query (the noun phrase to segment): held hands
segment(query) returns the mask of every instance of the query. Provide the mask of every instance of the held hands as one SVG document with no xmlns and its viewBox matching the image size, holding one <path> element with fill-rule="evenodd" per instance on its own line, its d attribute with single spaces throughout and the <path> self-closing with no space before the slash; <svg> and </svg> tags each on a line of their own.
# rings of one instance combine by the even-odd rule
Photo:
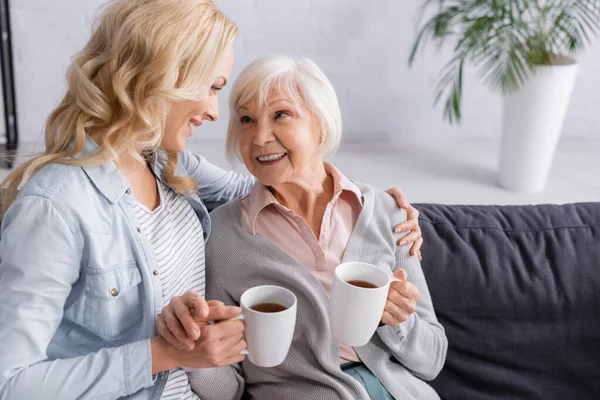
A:
<svg viewBox="0 0 600 400">
<path fill-rule="evenodd" d="M 239 354 L 246 348 L 246 343 L 243 338 L 244 325 L 242 321 L 226 321 L 239 315 L 240 311 L 239 307 L 226 306 L 222 303 L 217 301 L 206 301 L 197 293 L 190 291 L 183 295 L 172 298 L 168 305 L 164 307 L 156 320 L 156 324 L 160 337 L 156 338 L 157 342 L 167 353 L 168 357 L 172 362 L 169 369 L 179 367 L 202 368 L 220 367 L 237 363 L 244 359 L 244 355 Z M 211 321 L 223 321 L 215 324 Z"/>
<path fill-rule="evenodd" d="M 382 317 L 381 322 L 389 326 L 396 327 L 401 323 L 407 320 L 416 310 L 416 306 L 417 302 L 420 297 L 420 292 L 417 286 L 407 281 L 407 275 L 404 270 L 400 269 L 394 272 L 394 276 L 402 281 L 401 282 L 395 281 L 391 282 L 386 305 Z"/>
<path fill-rule="evenodd" d="M 419 212 L 413 207 L 409 203 L 401 189 L 397 188 L 393 188 L 385 191 L 395 199 L 399 207 L 406 210 L 407 214 L 407 220 L 393 228 L 395 233 L 411 231 L 411 233 L 401 238 L 398 244 L 401 246 L 408 244 L 413 243 L 410 252 L 411 256 L 418 256 L 420 261 L 422 260 L 420 248 L 421 248 L 423 241 L 421 229 L 418 223 Z"/>
</svg>

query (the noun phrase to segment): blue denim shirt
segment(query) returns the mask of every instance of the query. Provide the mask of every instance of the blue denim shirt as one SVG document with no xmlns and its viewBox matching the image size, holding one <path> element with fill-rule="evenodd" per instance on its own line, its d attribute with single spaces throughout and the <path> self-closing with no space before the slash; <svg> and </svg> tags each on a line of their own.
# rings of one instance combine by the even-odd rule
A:
<svg viewBox="0 0 600 400">
<path fill-rule="evenodd" d="M 114 162 L 99 166 L 74 166 L 51 164 L 44 167 L 23 187 L 19 196 L 4 216 L 1 227 L 0 239 L 0 399 L 112 399 L 123 397 L 134 399 L 159 399 L 169 372 L 152 375 L 150 339 L 157 335 L 154 322 L 163 305 L 160 277 L 153 251 L 143 232 L 138 230 L 132 209 L 133 195 L 128 181 L 117 169 Z M 192 176 L 198 182 L 199 193 L 187 196 L 206 233 L 210 234 L 210 221 L 206 205 L 219 205 L 249 191 L 255 179 L 225 171 L 188 152 L 181 152 L 175 175 Z M 164 181 L 163 165 L 155 161 L 155 174 Z M 82 156 L 98 148 L 89 138 Z"/>
</svg>

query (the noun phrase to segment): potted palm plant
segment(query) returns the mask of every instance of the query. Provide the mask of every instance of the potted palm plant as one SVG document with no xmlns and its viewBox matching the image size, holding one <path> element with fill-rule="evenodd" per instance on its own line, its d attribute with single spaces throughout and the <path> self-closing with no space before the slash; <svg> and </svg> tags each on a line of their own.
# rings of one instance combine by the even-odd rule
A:
<svg viewBox="0 0 600 400">
<path fill-rule="evenodd" d="M 468 65 L 477 68 L 485 85 L 501 92 L 504 98 L 499 178 L 502 185 L 510 189 L 533 193 L 542 190 L 546 182 L 570 99 L 578 68 L 574 55 L 585 48 L 598 32 L 600 25 L 600 0 L 425 0 L 420 20 L 421 24 L 409 58 L 409 65 L 413 64 L 419 49 L 427 42 L 443 43 L 448 40 L 453 40 L 453 56 L 442 69 L 436 88 L 435 102 L 444 101 L 444 117 L 451 123 L 459 123 L 461 119 L 463 72 Z"/>
</svg>

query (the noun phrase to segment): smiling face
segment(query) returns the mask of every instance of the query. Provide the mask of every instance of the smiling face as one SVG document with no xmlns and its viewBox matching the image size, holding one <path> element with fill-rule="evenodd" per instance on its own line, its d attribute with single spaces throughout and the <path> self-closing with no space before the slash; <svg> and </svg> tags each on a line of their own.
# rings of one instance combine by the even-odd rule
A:
<svg viewBox="0 0 600 400">
<path fill-rule="evenodd" d="M 263 185 L 272 186 L 297 182 L 305 179 L 316 170 L 323 168 L 323 161 L 320 149 L 321 132 L 315 117 L 300 101 L 294 101 L 276 91 L 272 91 L 262 106 L 254 102 L 242 105 L 237 111 L 239 122 L 239 130 L 237 134 L 239 139 L 239 151 L 246 167 Z"/>
<path fill-rule="evenodd" d="M 232 69 L 233 61 L 233 51 L 232 46 L 229 46 L 224 62 L 216 70 L 214 80 L 206 97 L 200 100 L 188 100 L 169 103 L 163 137 L 160 145 L 169 152 L 180 152 L 184 150 L 186 146 L 186 139 L 191 137 L 193 129 L 202 125 L 202 121 L 207 120 L 212 122 L 217 120 L 219 115 L 218 102 L 218 95 L 220 91 L 227 83 Z"/>
</svg>

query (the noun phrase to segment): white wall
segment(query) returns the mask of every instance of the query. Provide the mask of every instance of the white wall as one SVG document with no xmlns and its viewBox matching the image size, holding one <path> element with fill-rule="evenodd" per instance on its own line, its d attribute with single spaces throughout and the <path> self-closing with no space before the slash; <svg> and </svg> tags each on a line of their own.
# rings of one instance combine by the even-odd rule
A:
<svg viewBox="0 0 600 400">
<path fill-rule="evenodd" d="M 343 112 L 346 140 L 374 140 L 431 139 L 441 136 L 484 138 L 497 137 L 500 132 L 500 98 L 480 85 L 474 72 L 469 73 L 465 82 L 464 122 L 461 127 L 451 127 L 443 122 L 441 109 L 432 109 L 432 93 L 437 74 L 445 58 L 432 48 L 421 55 L 414 69 L 408 69 L 407 58 L 415 31 L 415 18 L 420 1 L 412 0 L 220 0 L 221 8 L 240 26 L 240 35 L 236 43 L 236 64 L 233 75 L 237 75 L 243 66 L 259 56 L 275 53 L 283 53 L 310 57 L 319 64 L 332 81 L 338 93 Z M 45 118 L 59 100 L 64 90 L 64 74 L 71 56 L 82 47 L 89 35 L 89 27 L 101 0 L 12 0 L 11 5 L 19 123 L 22 140 L 36 140 L 40 134 Z M 580 57 L 581 68 L 563 135 L 574 138 L 597 138 L 600 125 L 598 109 L 600 100 L 600 51 L 597 47 Z M 224 135 L 227 113 L 222 106 L 221 121 L 203 128 L 195 134 L 206 138 L 219 139 Z M 226 90 L 221 105 L 226 106 Z"/>
</svg>

